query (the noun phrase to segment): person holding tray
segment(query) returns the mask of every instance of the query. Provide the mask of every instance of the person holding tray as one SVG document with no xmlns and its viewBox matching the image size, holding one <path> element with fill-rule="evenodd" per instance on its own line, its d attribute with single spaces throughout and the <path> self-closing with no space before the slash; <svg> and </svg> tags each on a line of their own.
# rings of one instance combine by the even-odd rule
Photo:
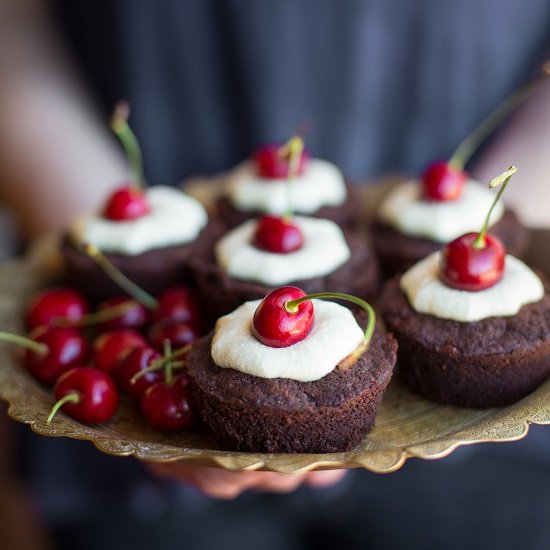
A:
<svg viewBox="0 0 550 550">
<path fill-rule="evenodd" d="M 195 173 L 214 173 L 232 166 L 260 144 L 288 137 L 306 122 L 308 148 L 342 167 L 352 181 L 371 183 L 395 171 L 418 171 L 430 161 L 446 157 L 466 134 L 513 90 L 535 72 L 549 52 L 550 9 L 544 0 L 533 1 L 527 8 L 521 0 L 435 3 L 385 2 L 381 0 L 350 2 L 222 2 L 138 2 L 56 1 L 47 6 L 37 0 L 9 1 L 0 4 L 0 202 L 15 214 L 25 239 L 63 228 L 81 211 L 94 209 L 126 175 L 123 159 L 104 122 L 116 101 L 124 97 L 132 106 L 132 121 L 144 149 L 148 180 L 175 183 Z M 287 493 L 301 486 L 331 486 L 344 476 L 342 470 L 289 476 L 260 472 L 230 472 L 177 464 L 148 466 L 99 454 L 89 443 L 35 437 L 26 427 L 16 427 L 20 463 L 43 517 L 55 531 L 60 548 L 96 548 L 106 540 L 120 548 L 174 547 L 174 534 L 211 525 L 241 533 L 240 547 L 299 547 L 325 548 L 339 540 L 394 548 L 399 537 L 396 528 L 378 529 L 375 521 L 362 528 L 362 518 L 369 514 L 383 525 L 402 525 L 410 547 L 441 546 L 456 525 L 443 513 L 431 540 L 419 535 L 420 527 L 407 521 L 402 502 L 424 490 L 431 497 L 408 502 L 419 509 L 410 516 L 422 519 L 421 511 L 441 510 L 441 498 L 456 512 L 462 509 L 444 487 L 445 472 L 453 471 L 457 490 L 471 469 L 477 477 L 467 483 L 482 490 L 491 463 L 475 458 L 487 468 L 472 466 L 468 449 L 441 464 L 416 464 L 389 480 L 358 471 L 351 481 L 316 497 L 302 489 L 277 508 L 270 496 L 244 495 L 228 509 L 172 482 L 176 479 L 216 498 L 231 499 L 250 489 Z M 507 196 L 526 225 L 550 227 L 550 186 L 542 185 L 550 170 L 544 148 L 550 137 L 550 83 L 543 84 L 479 157 L 472 172 L 483 182 L 513 162 L 521 169 Z M 25 508 L 20 487 L 7 474 L 0 477 L 7 489 L 0 497 L 17 499 L 19 515 L 1 533 L 26 534 L 29 548 L 47 548 L 46 537 L 31 528 L 36 522 L 31 513 L 23 524 Z M 531 436 L 524 446 L 547 458 L 540 477 L 547 480 L 550 446 Z M 207 527 L 203 534 L 212 543 L 230 544 L 226 534 Z M 260 530 L 255 537 L 238 520 L 252 517 Z M 371 490 L 380 491 L 379 508 L 363 509 L 363 502 L 372 503 Z M 542 524 L 533 529 L 533 549 L 546 533 Z M 533 471 L 527 479 L 532 490 L 543 487 Z M 1 419 L 3 438 L 15 430 Z M 400 506 L 390 521 L 381 513 Z M 465 506 L 482 499 L 473 491 Z M 506 450 L 498 448 L 497 460 L 506 461 Z M 511 476 L 515 470 L 501 466 L 498 471 Z M 489 535 L 479 528 L 477 542 Z M 456 548 L 467 544 L 456 534 Z M 9 472 L 9 456 L 0 465 Z M 218 518 L 210 525 L 200 517 Z"/>
</svg>

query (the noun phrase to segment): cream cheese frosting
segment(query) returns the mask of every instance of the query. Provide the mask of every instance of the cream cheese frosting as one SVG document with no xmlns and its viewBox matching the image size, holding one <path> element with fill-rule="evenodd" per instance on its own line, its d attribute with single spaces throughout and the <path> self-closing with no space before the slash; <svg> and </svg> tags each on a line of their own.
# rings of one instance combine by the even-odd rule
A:
<svg viewBox="0 0 550 550">
<path fill-rule="evenodd" d="M 95 216 L 81 218 L 71 229 L 71 234 L 81 242 L 92 244 L 99 248 L 102 252 L 124 254 L 129 256 L 138 255 L 150 250 L 185 244 L 196 238 L 207 222 L 207 213 L 203 206 L 195 199 L 174 188 L 163 186 L 156 186 L 147 190 L 146 194 L 150 207 L 150 213 L 133 220 L 115 221 Z"/>
<path fill-rule="evenodd" d="M 510 255 L 505 257 L 505 268 L 503 278 L 495 285 L 485 290 L 474 292 L 460 290 L 449 287 L 440 280 L 439 275 L 440 252 L 435 252 L 408 270 L 400 279 L 400 286 L 414 310 L 419 313 L 428 314 L 439 318 L 465 322 L 473 322 L 492 317 L 509 316 L 515 315 L 524 305 L 542 300 L 544 293 L 544 287 L 538 276 L 520 260 Z"/>
<path fill-rule="evenodd" d="M 448 242 L 468 232 L 479 230 L 495 197 L 494 193 L 473 180 L 468 180 L 465 184 L 461 195 L 457 200 L 442 202 L 428 201 L 422 200 L 422 184 L 417 181 L 409 181 L 401 183 L 386 196 L 380 205 L 379 214 L 380 219 L 406 235 L 431 239 L 438 242 Z M 489 226 L 494 225 L 504 215 L 504 206 L 500 201 L 495 207 L 491 216 Z"/>
<path fill-rule="evenodd" d="M 287 179 L 269 179 L 258 176 L 253 162 L 249 160 L 242 163 L 228 174 L 226 194 L 229 199 L 236 208 L 244 212 L 256 211 L 276 215 L 282 215 L 288 211 L 290 198 L 292 211 L 297 213 L 311 214 L 326 206 L 338 206 L 344 203 L 347 193 L 344 178 L 340 170 L 333 164 L 327 161 L 319 159 L 311 159 L 303 174 L 291 181 L 287 190 Z"/>
<path fill-rule="evenodd" d="M 219 319 L 216 324 L 211 353 L 213 361 L 221 368 L 229 368 L 261 378 L 287 378 L 303 382 L 319 380 L 330 372 L 345 358 L 357 349 L 363 341 L 364 333 L 357 323 L 350 310 L 336 303 L 322 300 L 313 300 L 314 314 L 314 323 L 311 331 L 305 339 L 291 346 L 284 348 L 275 348 L 264 345 L 255 338 L 250 330 L 254 312 L 262 300 L 256 300 L 243 304 L 233 312 Z"/>
<path fill-rule="evenodd" d="M 272 286 L 282 285 L 294 281 L 324 276 L 332 272 L 344 264 L 349 258 L 351 253 L 341 229 L 332 221 L 323 219 L 294 216 L 293 221 L 302 231 L 304 242 L 300 249 L 286 254 L 272 253 L 258 248 L 251 243 L 257 226 L 257 220 L 249 220 L 228 232 L 215 246 L 215 256 L 219 266 L 230 276 L 242 280 L 253 281 Z"/>
</svg>

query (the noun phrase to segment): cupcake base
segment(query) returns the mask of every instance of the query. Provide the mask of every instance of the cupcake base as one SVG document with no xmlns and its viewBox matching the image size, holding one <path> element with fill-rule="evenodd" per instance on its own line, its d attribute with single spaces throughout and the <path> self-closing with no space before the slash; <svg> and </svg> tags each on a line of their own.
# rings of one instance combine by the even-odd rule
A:
<svg viewBox="0 0 550 550">
<path fill-rule="evenodd" d="M 545 296 L 538 302 L 524 306 L 516 316 L 490 318 L 470 323 L 441 319 L 414 311 L 399 287 L 399 277 L 393 277 L 384 287 L 380 303 L 380 309 L 389 330 L 393 332 L 399 343 L 398 360 L 398 375 L 412 390 L 433 401 L 460 406 L 480 408 L 508 405 L 524 397 L 540 385 L 550 374 L 550 297 L 548 285 L 545 281 Z"/>
<path fill-rule="evenodd" d="M 240 451 L 278 453 L 320 453 L 345 451 L 354 448 L 373 427 L 375 416 L 383 394 L 390 380 L 395 362 L 396 344 L 392 337 L 376 331 L 370 347 L 348 370 L 336 368 L 318 381 L 303 382 L 282 378 L 268 379 L 255 377 L 235 370 L 218 367 L 211 358 L 211 334 L 197 342 L 187 357 L 188 372 L 193 382 L 194 397 L 205 423 L 224 447 Z"/>
</svg>

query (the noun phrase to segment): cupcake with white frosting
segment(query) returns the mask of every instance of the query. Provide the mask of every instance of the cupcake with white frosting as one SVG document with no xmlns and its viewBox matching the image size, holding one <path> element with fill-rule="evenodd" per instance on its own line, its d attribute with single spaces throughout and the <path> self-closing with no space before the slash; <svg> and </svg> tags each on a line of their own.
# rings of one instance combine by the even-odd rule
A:
<svg viewBox="0 0 550 550">
<path fill-rule="evenodd" d="M 228 230 L 223 222 L 211 222 L 200 241 L 200 252 L 191 259 L 191 266 L 196 284 L 209 305 L 209 309 L 215 317 L 228 313 L 246 301 L 261 298 L 278 285 L 295 285 L 310 293 L 328 288 L 370 299 L 377 293 L 379 280 L 377 260 L 368 247 L 350 230 L 344 230 L 332 221 L 307 216 L 295 216 L 290 220 L 268 216 L 257 219 L 251 219 L 236 227 Z M 292 250 L 269 249 L 273 223 L 285 226 L 294 226 L 299 230 L 302 240 L 299 246 Z M 258 242 L 258 235 L 267 227 L 268 243 Z"/>
<path fill-rule="evenodd" d="M 357 201 L 350 185 L 347 184 L 341 171 L 332 163 L 322 159 L 310 157 L 306 150 L 302 150 L 297 175 L 288 188 L 287 176 L 289 168 L 289 159 L 280 156 L 281 145 L 268 145 L 257 150 L 246 160 L 227 173 L 222 197 L 217 204 L 217 211 L 220 218 L 231 228 L 249 219 L 258 217 L 264 214 L 279 216 L 286 212 L 290 195 L 293 211 L 297 214 L 329 219 L 344 227 L 356 226 L 360 214 Z"/>
<path fill-rule="evenodd" d="M 264 306 L 263 319 L 271 319 L 272 312 L 264 310 L 267 297 L 262 301 L 247 302 L 218 321 L 214 331 L 194 344 L 186 359 L 188 372 L 192 380 L 194 397 L 203 420 L 223 446 L 240 451 L 280 453 L 315 453 L 344 451 L 354 448 L 372 428 L 377 410 L 394 368 L 396 352 L 395 340 L 374 327 L 374 312 L 370 316 L 365 335 L 350 310 L 341 305 L 316 299 L 310 302 L 311 322 L 306 330 L 301 320 L 292 325 L 292 334 L 303 331 L 298 340 L 293 342 L 266 341 L 258 335 L 258 312 Z M 304 293 L 292 286 L 274 290 L 283 306 Z M 309 312 L 299 311 L 302 305 L 295 310 L 299 316 Z"/>
</svg>

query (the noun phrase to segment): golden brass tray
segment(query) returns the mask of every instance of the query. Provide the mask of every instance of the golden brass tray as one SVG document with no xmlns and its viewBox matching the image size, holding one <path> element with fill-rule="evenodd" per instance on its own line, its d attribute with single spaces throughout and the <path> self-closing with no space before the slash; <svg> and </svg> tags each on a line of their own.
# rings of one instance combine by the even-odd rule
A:
<svg viewBox="0 0 550 550">
<path fill-rule="evenodd" d="M 124 403 L 114 420 L 98 427 L 86 426 L 60 413 L 49 426 L 44 423 L 53 400 L 50 390 L 40 385 L 21 367 L 18 352 L 8 345 L 0 345 L 0 397 L 9 404 L 8 414 L 14 420 L 28 424 L 38 434 L 55 437 L 67 437 L 91 441 L 101 452 L 121 456 L 134 456 L 139 459 L 158 462 L 180 461 L 235 470 L 265 470 L 290 473 L 321 469 L 363 467 L 377 473 L 397 471 L 408 458 L 438 459 L 448 455 L 460 445 L 519 440 L 527 434 L 530 424 L 550 424 L 550 380 L 520 402 L 508 407 L 482 410 L 464 409 L 431 403 L 409 392 L 396 380 L 392 381 L 382 403 L 374 429 L 357 448 L 349 452 L 329 454 L 255 454 L 222 450 L 206 433 L 190 432 L 168 435 L 149 428 L 142 422 L 132 404 Z M 0 268 L 0 330 L 18 330 L 22 328 L 21 313 L 28 296 L 49 281 L 57 268 L 50 255 L 35 253 L 25 259 L 9 262 Z M 547 252 L 550 241 L 550 231 L 535 231 L 530 262 L 550 274 L 550 258 Z"/>
</svg>

